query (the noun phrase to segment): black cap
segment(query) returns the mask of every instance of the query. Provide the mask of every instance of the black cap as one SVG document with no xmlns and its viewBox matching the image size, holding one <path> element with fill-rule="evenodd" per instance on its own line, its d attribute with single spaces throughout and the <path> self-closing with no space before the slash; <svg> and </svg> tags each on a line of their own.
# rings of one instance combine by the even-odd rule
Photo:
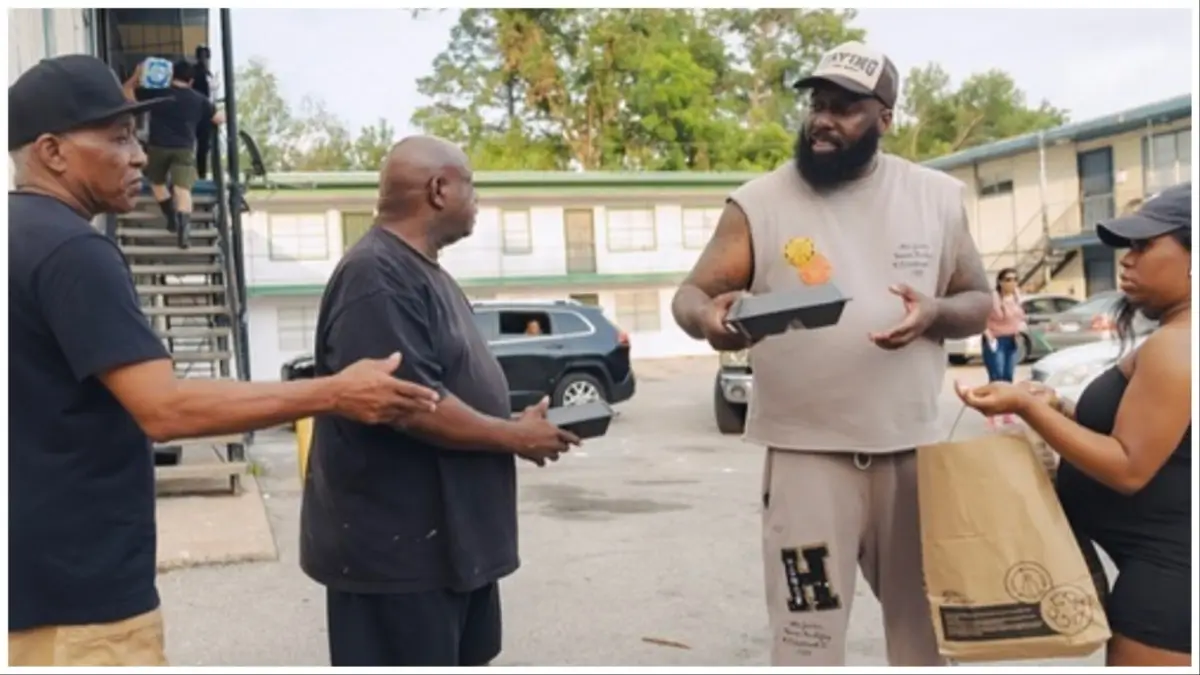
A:
<svg viewBox="0 0 1200 675">
<path fill-rule="evenodd" d="M 888 108 L 894 108 L 899 94 L 900 80 L 896 66 L 886 55 L 858 42 L 848 42 L 836 47 L 825 54 L 813 72 L 795 83 L 794 87 L 798 89 L 809 89 L 821 83 L 829 83 L 856 94 L 877 99 Z"/>
<path fill-rule="evenodd" d="M 1132 241 L 1142 241 L 1152 239 L 1181 229 L 1190 230 L 1192 224 L 1191 181 L 1164 189 L 1145 201 L 1135 213 L 1106 222 L 1097 224 L 1096 229 L 1099 239 L 1105 244 L 1114 248 L 1129 248 Z"/>
<path fill-rule="evenodd" d="M 163 99 L 134 102 L 127 99 L 114 71 L 102 61 L 94 57 L 76 54 L 44 59 L 24 73 L 9 87 L 9 150 L 13 151 L 31 143 L 44 134 L 58 134 L 106 122 L 126 113 L 137 113 L 160 103 Z"/>
</svg>

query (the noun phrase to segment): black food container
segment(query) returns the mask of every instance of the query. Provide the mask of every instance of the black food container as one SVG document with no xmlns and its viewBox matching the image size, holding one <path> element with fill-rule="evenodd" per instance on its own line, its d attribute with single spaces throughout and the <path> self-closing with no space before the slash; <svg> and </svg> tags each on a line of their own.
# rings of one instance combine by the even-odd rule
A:
<svg viewBox="0 0 1200 675">
<path fill-rule="evenodd" d="M 605 435 L 613 417 L 613 410 L 608 404 L 602 401 L 594 401 L 577 405 L 552 408 L 547 411 L 547 421 L 559 428 L 574 434 L 581 439 L 595 438 Z"/>
<path fill-rule="evenodd" d="M 797 328 L 811 330 L 836 325 L 842 316 L 846 304 L 850 299 L 842 294 L 838 288 L 831 283 L 818 286 L 809 286 L 759 295 L 745 295 L 732 305 L 725 321 L 753 342 Z"/>
</svg>

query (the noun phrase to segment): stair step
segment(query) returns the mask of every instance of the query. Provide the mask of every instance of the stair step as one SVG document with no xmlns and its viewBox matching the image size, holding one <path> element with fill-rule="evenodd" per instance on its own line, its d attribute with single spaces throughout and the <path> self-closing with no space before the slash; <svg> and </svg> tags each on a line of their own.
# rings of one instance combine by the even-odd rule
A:
<svg viewBox="0 0 1200 675">
<path fill-rule="evenodd" d="M 232 360 L 233 356 L 232 352 L 226 351 L 213 351 L 191 352 L 184 351 L 182 352 L 174 352 L 171 357 L 175 363 L 197 363 L 227 361 Z"/>
<path fill-rule="evenodd" d="M 167 295 L 203 295 L 222 294 L 227 292 L 227 288 L 223 285 L 209 284 L 199 284 L 195 285 L 189 284 L 175 284 L 173 285 L 137 285 L 136 290 L 137 294 L 144 296 Z"/>
<path fill-rule="evenodd" d="M 129 265 L 132 275 L 175 275 L 198 274 L 212 274 L 224 272 L 223 266 L 217 263 L 202 264 L 198 263 L 183 263 L 177 264 L 164 263 L 160 264 L 135 264 Z"/>
<path fill-rule="evenodd" d="M 194 306 L 153 306 L 143 307 L 143 312 L 148 316 L 202 316 L 228 314 L 230 310 L 227 305 L 196 305 Z"/>
<path fill-rule="evenodd" d="M 228 327 L 175 327 L 177 328 L 159 329 L 156 332 L 160 338 L 169 339 L 188 339 L 211 338 L 232 337 L 232 329 Z"/>
<path fill-rule="evenodd" d="M 155 206 L 154 210 L 137 210 L 124 214 L 118 215 L 118 222 L 125 221 L 136 221 L 141 222 L 159 220 L 165 222 L 165 216 Z M 190 223 L 205 222 L 211 222 L 215 219 L 212 211 L 196 211 L 191 214 Z"/>
<path fill-rule="evenodd" d="M 232 462 L 215 460 L 207 463 L 168 465 L 155 467 L 155 482 L 163 481 L 184 480 L 221 479 L 236 475 L 246 474 L 249 468 L 249 463 L 244 461 Z"/>
<path fill-rule="evenodd" d="M 127 245 L 120 248 L 127 256 L 142 255 L 147 256 L 152 255 L 175 256 L 215 256 L 221 253 L 220 247 L 211 246 L 194 246 L 187 249 L 182 249 L 177 246 L 133 245 Z"/>
<path fill-rule="evenodd" d="M 142 239 L 155 238 L 169 239 L 178 236 L 163 227 L 118 227 L 116 233 L 119 238 L 138 238 Z M 220 234 L 217 229 L 209 227 L 191 227 L 189 231 L 189 237 L 193 239 L 202 238 L 216 238 Z"/>
</svg>

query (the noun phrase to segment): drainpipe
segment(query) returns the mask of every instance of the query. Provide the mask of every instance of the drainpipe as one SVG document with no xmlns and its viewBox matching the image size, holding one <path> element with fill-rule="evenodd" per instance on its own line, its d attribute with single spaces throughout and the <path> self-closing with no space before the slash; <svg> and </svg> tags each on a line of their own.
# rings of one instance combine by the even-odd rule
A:
<svg viewBox="0 0 1200 675">
<path fill-rule="evenodd" d="M 227 208 L 230 220 L 230 251 L 237 280 L 236 287 L 237 300 L 235 320 L 238 326 L 237 363 L 238 379 L 249 380 L 249 370 L 248 329 L 246 318 L 246 282 L 243 252 L 243 232 L 241 216 L 243 203 L 239 156 L 239 139 L 237 121 L 237 103 L 234 72 L 235 66 L 233 47 L 230 8 L 219 9 L 222 44 L 222 61 L 224 76 L 228 178 Z M 214 171 L 219 171 L 221 167 L 214 167 Z"/>
<path fill-rule="evenodd" d="M 1051 267 L 1049 260 L 1051 254 L 1050 231 L 1050 225 L 1047 206 L 1047 176 L 1044 131 L 1038 131 L 1039 186 L 1039 193 L 1043 239 L 1043 261 L 1042 266 L 1043 286 L 1050 283 L 1052 275 Z"/>
<path fill-rule="evenodd" d="M 1155 160 L 1153 136 L 1154 124 L 1153 119 L 1149 119 L 1146 126 L 1145 141 L 1147 150 L 1146 159 L 1147 166 L 1143 168 L 1143 198 L 1147 197 L 1148 176 L 1145 175 L 1147 170 L 1156 174 L 1157 170 L 1157 165 Z"/>
</svg>

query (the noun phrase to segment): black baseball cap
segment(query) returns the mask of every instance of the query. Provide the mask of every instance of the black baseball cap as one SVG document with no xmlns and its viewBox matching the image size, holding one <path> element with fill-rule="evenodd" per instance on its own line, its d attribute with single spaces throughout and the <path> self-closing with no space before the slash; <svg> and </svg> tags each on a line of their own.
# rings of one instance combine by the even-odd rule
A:
<svg viewBox="0 0 1200 675">
<path fill-rule="evenodd" d="M 1192 226 L 1192 189 L 1190 181 L 1167 188 L 1156 194 L 1142 204 L 1135 213 L 1105 222 L 1097 224 L 1096 229 L 1099 239 L 1108 246 L 1115 248 L 1129 248 L 1132 241 L 1144 241 L 1180 230 L 1189 230 Z"/>
<path fill-rule="evenodd" d="M 895 107 L 899 93 L 900 80 L 896 66 L 886 55 L 859 42 L 848 42 L 836 47 L 825 54 L 814 71 L 794 84 L 795 89 L 808 89 L 822 83 L 829 83 L 858 95 L 877 99 L 890 109 Z"/>
<path fill-rule="evenodd" d="M 101 60 L 91 56 L 76 54 L 44 59 L 21 75 L 9 88 L 9 152 L 16 150 L 34 141 L 43 134 L 59 134 L 107 122 L 127 113 L 137 113 L 150 108 L 167 99 L 155 99 L 138 102 L 128 100 L 114 71 Z"/>
</svg>

